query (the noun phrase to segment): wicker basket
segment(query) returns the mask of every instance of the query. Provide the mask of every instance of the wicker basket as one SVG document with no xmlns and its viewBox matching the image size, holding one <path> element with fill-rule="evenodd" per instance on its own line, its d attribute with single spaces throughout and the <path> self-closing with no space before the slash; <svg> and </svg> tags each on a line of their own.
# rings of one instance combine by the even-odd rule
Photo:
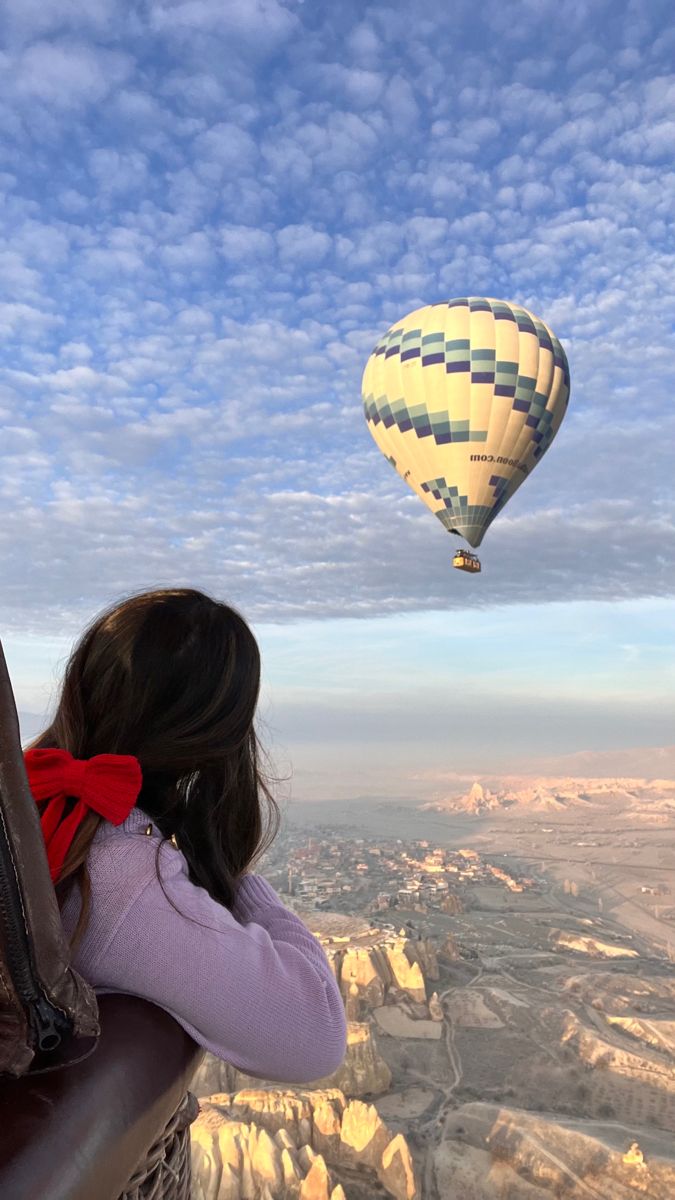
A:
<svg viewBox="0 0 675 1200">
<path fill-rule="evenodd" d="M 191 1200 L 191 1161 L 190 1126 L 200 1112 L 197 1098 L 188 1091 L 160 1137 L 151 1147 L 129 1181 L 119 1200 Z"/>
</svg>

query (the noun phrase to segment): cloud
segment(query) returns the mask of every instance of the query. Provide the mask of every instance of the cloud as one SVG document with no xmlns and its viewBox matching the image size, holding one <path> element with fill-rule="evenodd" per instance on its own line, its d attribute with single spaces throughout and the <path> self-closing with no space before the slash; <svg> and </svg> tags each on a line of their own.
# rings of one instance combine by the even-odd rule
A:
<svg viewBox="0 0 675 1200">
<path fill-rule="evenodd" d="M 55 627 L 122 588 L 182 576 L 234 593 L 254 618 L 278 620 L 404 612 L 432 604 L 454 609 L 521 604 L 527 597 L 672 595 L 673 498 L 669 483 L 670 382 L 675 316 L 675 263 L 669 239 L 675 212 L 672 109 L 675 88 L 662 21 L 656 11 L 608 21 L 609 5 L 527 0 L 517 21 L 495 0 L 479 11 L 468 0 L 411 17 L 405 4 L 360 8 L 244 0 L 152 0 L 119 18 L 107 0 L 94 0 L 80 20 L 70 0 L 9 4 L 0 119 L 8 153 L 0 182 L 0 324 L 6 348 L 0 375 L 0 489 L 9 513 L 3 524 L 3 612 L 8 623 L 42 619 Z M 572 373 L 571 407 L 555 445 L 485 538 L 483 576 L 471 581 L 450 570 L 448 537 L 387 464 L 366 430 L 359 393 L 364 363 L 376 339 L 403 314 L 432 300 L 482 292 L 521 301 L 552 325 L 568 349 Z"/>
<path fill-rule="evenodd" d="M 379 60 L 382 54 L 383 44 L 381 39 L 373 28 L 366 22 L 362 22 L 350 28 L 347 38 L 347 48 L 353 56 L 354 60 L 360 62 L 364 61 L 371 62 Z"/>
<path fill-rule="evenodd" d="M 59 370 L 53 373 L 45 375 L 35 382 L 43 386 L 71 392 L 112 391 L 126 390 L 126 384 L 122 379 L 98 372 L 85 365 L 79 365 L 71 368 Z"/>
<path fill-rule="evenodd" d="M 84 32 L 99 36 L 112 32 L 120 17 L 119 9 L 114 0 L 89 0 L 84 8 L 78 0 L 5 0 L 3 7 L 3 16 L 10 39 L 14 43 L 60 33 L 66 30 L 76 29 L 81 37 Z"/>
<path fill-rule="evenodd" d="M 307 76 L 316 88 L 320 88 L 325 91 L 331 91 L 340 96 L 357 109 L 367 108 L 376 103 L 382 94 L 385 87 L 385 78 L 381 73 L 359 67 L 349 67 L 339 63 L 323 64 L 314 71 L 308 71 Z"/>
<path fill-rule="evenodd" d="M 194 147 L 194 169 L 199 178 L 211 185 L 221 182 L 227 172 L 246 172 L 255 165 L 258 153 L 256 143 L 252 136 L 231 122 L 220 122 L 196 137 Z"/>
<path fill-rule="evenodd" d="M 69 110 L 100 101 L 130 74 L 133 60 L 129 54 L 73 42 L 36 42 L 25 49 L 16 64 L 13 82 L 13 94 L 19 102 L 40 101 L 58 110 Z"/>
<path fill-rule="evenodd" d="M 99 196 L 119 194 L 142 189 L 146 186 L 148 175 L 148 157 L 137 152 L 121 153 L 108 147 L 93 150 L 89 159 L 89 171 L 96 183 Z"/>
<path fill-rule="evenodd" d="M 331 239 L 326 233 L 313 229 L 309 226 L 300 224 L 287 226 L 278 231 L 277 238 L 281 261 L 300 265 L 311 264 L 323 261 L 329 253 L 332 244 Z"/>
<path fill-rule="evenodd" d="M 416 98 L 414 90 L 409 80 L 399 73 L 389 80 L 383 98 L 383 108 L 388 115 L 394 128 L 410 133 L 411 129 L 420 117 L 420 107 Z"/>
<path fill-rule="evenodd" d="M 266 231 L 242 225 L 223 226 L 220 231 L 220 239 L 221 251 L 225 258 L 233 262 L 255 262 L 263 259 L 268 261 L 275 253 L 275 244 L 272 235 Z"/>
<path fill-rule="evenodd" d="M 47 330 L 63 323 L 64 318 L 57 313 L 46 313 L 33 306 L 21 303 L 0 304 L 0 331 L 5 337 L 14 336 L 30 337 L 37 338 Z"/>
<path fill-rule="evenodd" d="M 289 6 L 274 0 L 229 0 L 226 6 L 218 0 L 151 0 L 149 7 L 149 24 L 151 31 L 173 38 L 189 39 L 196 34 L 206 34 L 224 43 L 233 43 L 254 57 L 270 53 L 289 39 L 298 28 L 298 21 Z"/>
</svg>

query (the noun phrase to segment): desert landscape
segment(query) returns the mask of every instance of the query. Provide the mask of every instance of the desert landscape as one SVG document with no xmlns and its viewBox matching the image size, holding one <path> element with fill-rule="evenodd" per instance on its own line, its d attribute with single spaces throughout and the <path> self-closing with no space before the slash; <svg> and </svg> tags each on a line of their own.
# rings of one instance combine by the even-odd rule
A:
<svg viewBox="0 0 675 1200">
<path fill-rule="evenodd" d="M 296 805 L 261 870 L 322 942 L 341 987 L 349 1024 L 347 1056 L 338 1072 L 305 1088 L 252 1079 L 209 1056 L 194 1084 L 203 1109 L 191 1132 L 197 1200 L 249 1197 L 350 1200 L 392 1196 L 399 1200 L 550 1200 L 554 1197 L 670 1200 L 675 1193 L 675 976 L 672 960 L 675 925 L 675 784 L 666 780 L 538 778 L 476 779 L 468 786 L 410 807 L 399 804 Z"/>
</svg>

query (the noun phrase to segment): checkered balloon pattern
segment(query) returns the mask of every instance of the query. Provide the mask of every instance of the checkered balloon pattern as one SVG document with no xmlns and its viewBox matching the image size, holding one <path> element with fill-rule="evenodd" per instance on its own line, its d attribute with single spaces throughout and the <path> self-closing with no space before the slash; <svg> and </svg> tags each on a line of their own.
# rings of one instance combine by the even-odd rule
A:
<svg viewBox="0 0 675 1200">
<path fill-rule="evenodd" d="M 372 350 L 363 374 L 362 395 L 367 426 L 380 450 L 405 481 L 450 532 L 459 534 L 474 548 L 479 546 L 490 524 L 548 449 L 566 413 L 570 390 L 568 361 L 560 342 L 546 324 L 518 304 L 470 296 L 419 308 L 391 327 Z"/>
</svg>

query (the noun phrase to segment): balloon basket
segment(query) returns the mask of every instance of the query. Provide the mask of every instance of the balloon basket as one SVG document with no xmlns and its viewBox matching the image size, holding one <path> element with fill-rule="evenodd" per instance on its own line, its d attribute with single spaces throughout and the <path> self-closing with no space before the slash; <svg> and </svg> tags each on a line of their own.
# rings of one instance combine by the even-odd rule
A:
<svg viewBox="0 0 675 1200">
<path fill-rule="evenodd" d="M 454 554 L 452 565 L 456 568 L 472 573 L 477 573 L 481 571 L 481 564 L 477 556 L 467 551 L 459 551 Z"/>
</svg>

